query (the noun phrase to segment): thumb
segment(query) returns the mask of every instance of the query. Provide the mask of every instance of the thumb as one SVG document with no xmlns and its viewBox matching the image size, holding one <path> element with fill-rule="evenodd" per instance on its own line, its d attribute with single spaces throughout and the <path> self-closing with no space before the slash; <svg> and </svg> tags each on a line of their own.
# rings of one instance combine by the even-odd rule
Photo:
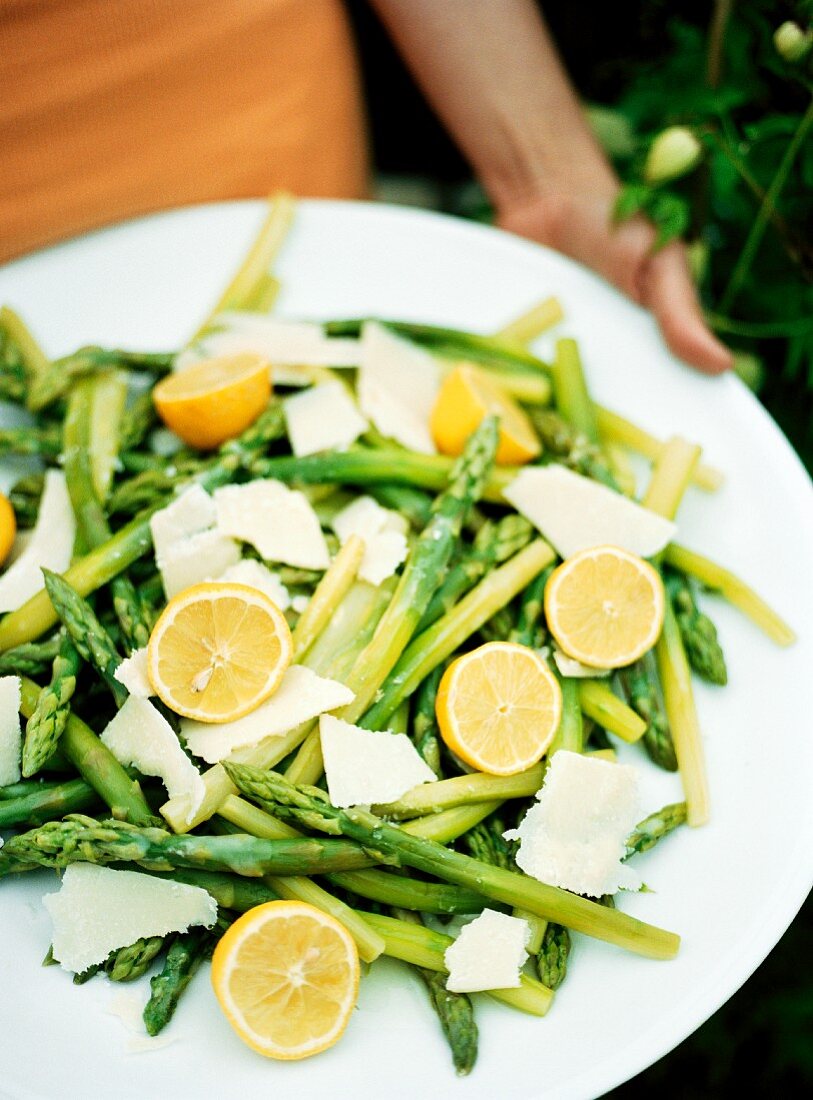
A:
<svg viewBox="0 0 813 1100">
<path fill-rule="evenodd" d="M 642 303 L 655 315 L 667 344 L 677 357 L 709 374 L 719 374 L 733 366 L 732 354 L 712 333 L 706 324 L 689 270 L 684 247 L 680 242 L 674 241 L 649 257 L 645 263 L 640 278 Z"/>
</svg>

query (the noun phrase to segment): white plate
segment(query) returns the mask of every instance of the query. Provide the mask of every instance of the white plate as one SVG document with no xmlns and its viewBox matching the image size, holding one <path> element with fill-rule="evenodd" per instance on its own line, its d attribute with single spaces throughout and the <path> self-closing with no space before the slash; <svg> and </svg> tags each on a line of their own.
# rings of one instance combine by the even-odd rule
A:
<svg viewBox="0 0 813 1100">
<path fill-rule="evenodd" d="M 484 227 L 401 208 L 328 202 L 305 202 L 279 261 L 281 314 L 322 318 L 378 314 L 491 331 L 546 294 L 559 295 L 568 318 L 561 331 L 578 337 L 595 397 L 662 435 L 680 432 L 704 445 L 707 459 L 727 471 L 727 486 L 713 497 L 691 490 L 680 515 L 681 540 L 728 564 L 757 587 L 805 637 L 790 651 L 776 648 L 734 610 L 709 599 L 730 666 L 730 684 L 725 690 L 696 686 L 712 787 L 713 823 L 699 831 L 683 829 L 637 863 L 654 892 L 621 899 L 623 910 L 683 935 L 681 954 L 674 962 L 654 962 L 578 937 L 568 977 L 546 1020 L 532 1019 L 480 998 L 480 1055 L 472 1077 L 458 1081 L 419 980 L 394 961 L 378 962 L 363 983 L 358 1010 L 339 1046 L 309 1062 L 267 1062 L 240 1044 L 217 1008 L 205 973 L 198 976 L 166 1034 L 170 1041 L 136 1057 L 131 1050 L 135 1035 L 108 1011 L 118 996 L 143 1005 L 147 985 L 115 988 L 99 978 L 78 989 L 59 968 L 40 969 L 50 931 L 39 898 L 57 882 L 46 874 L 0 883 L 0 1033 L 3 1037 L 2 1094 L 15 1097 L 198 1097 L 295 1096 L 300 1100 L 381 1095 L 391 1100 L 426 1095 L 478 1098 L 593 1098 L 629 1078 L 670 1050 L 718 1008 L 756 968 L 795 915 L 811 884 L 813 829 L 810 797 L 813 755 L 807 695 L 813 655 L 809 625 L 813 620 L 813 495 L 810 483 L 787 443 L 754 398 L 733 378 L 706 380 L 668 355 L 650 318 L 587 271 L 554 253 Z M 16 262 L 0 271 L 0 300 L 18 308 L 53 355 L 87 342 L 155 349 L 177 346 L 195 327 L 249 243 L 263 213 L 256 202 L 187 209 L 130 223 Z M 645 793 L 649 810 L 681 796 L 677 778 L 647 768 Z"/>
</svg>

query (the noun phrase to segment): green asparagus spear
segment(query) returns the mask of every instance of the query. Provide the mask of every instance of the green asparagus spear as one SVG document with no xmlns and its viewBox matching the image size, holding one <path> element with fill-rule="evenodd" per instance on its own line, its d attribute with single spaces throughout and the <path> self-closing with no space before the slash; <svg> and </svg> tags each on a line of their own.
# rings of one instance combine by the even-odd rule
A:
<svg viewBox="0 0 813 1100">
<path fill-rule="evenodd" d="M 650 926 L 617 912 L 610 913 L 590 901 L 519 874 L 487 865 L 428 840 L 413 836 L 361 809 L 340 810 L 326 802 L 324 793 L 314 788 L 297 788 L 277 773 L 224 762 L 226 772 L 242 793 L 273 814 L 312 829 L 354 839 L 363 845 L 373 844 L 392 859 L 450 882 L 469 887 L 494 900 L 522 908 L 550 920 L 556 920 L 571 928 L 655 958 L 673 957 L 678 948 L 680 939 L 673 934 Z M 19 857 L 24 860 L 27 853 L 25 847 Z"/>
<path fill-rule="evenodd" d="M 80 596 L 64 578 L 43 568 L 46 589 L 53 605 L 81 658 L 95 667 L 110 690 L 117 706 L 121 707 L 129 695 L 126 689 L 113 675 L 121 662 L 121 657 L 109 635 L 100 622 L 87 601 Z"/>
<path fill-rule="evenodd" d="M 8 428 L 0 430 L 0 455 L 33 455 L 48 459 L 55 459 L 60 455 L 62 448 L 62 434 L 61 427 L 54 425 L 42 428 L 34 427 Z"/>
<path fill-rule="evenodd" d="M 516 870 L 511 843 L 504 839 L 505 825 L 500 816 L 492 815 L 463 834 L 461 841 L 470 856 L 479 861 L 511 871 Z"/>
<path fill-rule="evenodd" d="M 104 965 L 105 972 L 112 981 L 121 982 L 127 982 L 135 980 L 142 976 L 165 946 L 165 938 L 161 936 L 152 936 L 146 938 L 142 938 L 130 945 L 120 948 L 113 952 Z"/>
<path fill-rule="evenodd" d="M 100 373 L 120 369 L 133 369 L 163 375 L 170 369 L 173 357 L 172 353 L 142 353 L 88 346 L 53 362 L 50 367 L 35 379 L 29 390 L 28 407 L 33 411 L 39 411 L 66 395 L 75 381 Z"/>
<path fill-rule="evenodd" d="M 122 766 L 92 730 L 72 713 L 68 719 L 60 741 L 60 750 L 110 809 L 114 817 L 124 819 L 136 825 L 148 825 L 155 821 L 138 783 L 130 778 Z M 21 712 L 24 717 L 30 717 L 36 706 L 41 690 L 39 686 L 24 676 L 21 680 Z"/>
<path fill-rule="evenodd" d="M 217 938 L 207 929 L 193 929 L 175 938 L 168 950 L 162 970 L 150 979 L 150 996 L 143 1012 L 143 1018 L 148 1035 L 157 1036 L 171 1019 L 181 996 L 202 962 L 209 958 Z"/>
<path fill-rule="evenodd" d="M 440 753 L 440 742 L 435 710 L 437 692 L 444 667 L 439 664 L 420 684 L 415 695 L 415 710 L 413 721 L 412 738 L 416 748 L 424 760 L 439 778 L 442 776 Z"/>
<path fill-rule="evenodd" d="M 92 809 L 99 803 L 99 796 L 85 780 L 78 778 L 61 783 L 32 784 L 32 789 L 15 797 L 3 797 L 0 801 L 0 829 L 22 826 L 32 828 L 65 815 Z"/>
<path fill-rule="evenodd" d="M 171 460 L 163 462 L 160 466 L 144 470 L 116 486 L 110 496 L 107 506 L 110 514 L 134 515 L 145 508 L 164 506 L 184 483 L 197 474 L 208 464 L 196 458 L 181 458 L 177 456 Z"/>
<path fill-rule="evenodd" d="M 692 669 L 706 681 L 723 686 L 727 681 L 727 672 L 724 655 L 718 640 L 717 632 L 712 620 L 699 609 L 689 580 L 684 574 L 674 570 L 665 570 L 664 575 L 666 589 L 672 604 L 687 656 Z"/>
<path fill-rule="evenodd" d="M 540 648 L 544 645 L 546 633 L 543 623 L 544 617 L 544 593 L 547 582 L 553 570 L 552 565 L 544 569 L 531 581 L 522 594 L 516 624 L 509 636 L 510 642 L 535 648 Z"/>
<path fill-rule="evenodd" d="M 69 635 L 63 634 L 60 650 L 53 663 L 50 683 L 41 692 L 35 709 L 26 724 L 22 753 L 22 775 L 28 778 L 38 772 L 51 756 L 59 741 L 70 713 L 70 702 L 75 692 L 77 677 L 81 664 L 81 658 Z"/>
<path fill-rule="evenodd" d="M 11 344 L 18 353 L 27 378 L 33 382 L 50 368 L 50 362 L 35 338 L 20 316 L 8 306 L 3 306 L 0 310 L 0 332 L 3 336 L 5 342 Z"/>
<path fill-rule="evenodd" d="M 102 865 L 119 862 L 131 862 L 162 871 L 177 866 L 235 872 L 249 876 L 278 875 L 307 875 L 362 868 L 378 863 L 396 862 L 394 858 L 377 850 L 374 843 L 365 848 L 351 841 L 315 838 L 268 840 L 241 834 L 226 836 L 178 836 L 156 827 L 140 828 L 115 820 L 101 821 L 75 813 L 60 821 L 51 821 L 36 829 L 12 837 L 0 851 L 0 875 L 14 872 L 14 863 L 59 868 L 81 860 Z"/>
<path fill-rule="evenodd" d="M 0 675 L 14 675 L 37 676 L 49 669 L 60 650 L 62 642 L 62 634 L 56 634 L 52 638 L 40 643 L 26 643 L 0 654 Z"/>
<path fill-rule="evenodd" d="M 632 834 L 628 837 L 626 844 L 628 851 L 627 858 L 634 854 L 646 851 L 654 846 L 658 841 L 687 820 L 687 809 L 685 801 L 665 806 L 659 811 L 651 815 L 637 825 Z"/>
<path fill-rule="evenodd" d="M 125 410 L 121 422 L 119 430 L 119 446 L 122 451 L 132 450 L 140 446 L 144 441 L 149 433 L 158 423 L 158 418 L 152 397 L 151 391 L 146 391 L 137 396 Z"/>
<path fill-rule="evenodd" d="M 424 630 L 454 606 L 462 595 L 469 590 L 495 566 L 504 562 L 530 542 L 533 528 L 525 518 L 515 513 L 510 513 L 497 523 L 488 523 L 480 529 L 471 548 L 450 570 L 446 578 L 433 597 L 419 625 L 419 630 Z"/>
<path fill-rule="evenodd" d="M 677 771 L 677 760 L 661 696 L 654 656 L 649 654 L 621 672 L 621 681 L 630 705 L 647 724 L 642 740 L 647 752 L 655 764 L 668 771 Z"/>
<path fill-rule="evenodd" d="M 411 877 L 378 870 L 360 870 L 334 873 L 326 876 L 331 883 L 356 895 L 384 905 L 394 906 L 401 909 L 445 915 L 456 914 L 467 914 L 480 912 L 488 903 L 481 895 L 469 889 L 444 883 L 427 882 Z"/>
<path fill-rule="evenodd" d="M 540 981 L 547 987 L 554 991 L 560 986 L 566 975 L 568 958 L 571 947 L 570 935 L 567 929 L 561 925 L 554 922 L 549 922 L 545 930 L 541 949 L 537 956 L 536 963 Z"/>
<path fill-rule="evenodd" d="M 431 517 L 432 499 L 427 493 L 402 485 L 384 483 L 370 486 L 369 493 L 382 505 L 397 512 L 406 518 L 414 529 L 421 531 Z"/>
<path fill-rule="evenodd" d="M 18 528 L 30 528 L 35 525 L 39 512 L 40 503 L 44 487 L 44 476 L 40 474 L 32 474 L 19 479 L 12 486 L 7 495 L 14 510 Z"/>
<path fill-rule="evenodd" d="M 556 457 L 558 462 L 617 491 L 619 486 L 606 457 L 602 452 L 599 446 L 557 413 L 548 409 L 530 408 L 530 413 L 533 425 L 543 444 L 546 454 Z"/>
</svg>

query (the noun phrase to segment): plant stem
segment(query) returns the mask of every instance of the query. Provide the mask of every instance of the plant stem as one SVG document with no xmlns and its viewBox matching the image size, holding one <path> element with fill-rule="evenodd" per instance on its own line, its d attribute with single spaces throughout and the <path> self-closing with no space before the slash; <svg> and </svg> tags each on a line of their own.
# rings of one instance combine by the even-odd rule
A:
<svg viewBox="0 0 813 1100">
<path fill-rule="evenodd" d="M 664 445 L 663 441 L 616 413 L 601 406 L 595 406 L 600 436 L 605 441 L 619 444 L 637 453 L 654 462 L 658 457 Z M 715 468 L 698 462 L 693 472 L 692 481 L 696 486 L 708 492 L 713 492 L 720 488 L 723 483 L 723 474 Z"/>
<path fill-rule="evenodd" d="M 552 296 L 544 299 L 494 333 L 494 338 L 502 343 L 526 347 L 550 328 L 559 323 L 565 315 L 560 301 Z"/>
<path fill-rule="evenodd" d="M 587 388 L 577 344 L 573 339 L 559 339 L 556 345 L 556 355 L 552 370 L 555 403 L 563 418 L 575 427 L 591 444 L 599 443 L 599 434 L 596 413 Z"/>
<path fill-rule="evenodd" d="M 608 684 L 600 680 L 584 679 L 578 683 L 579 702 L 583 714 L 611 733 L 628 743 L 634 743 L 642 737 L 647 728 L 645 721 L 613 693 Z"/>
<path fill-rule="evenodd" d="M 522 772 L 509 776 L 495 776 L 477 772 L 459 776 L 433 783 L 426 783 L 412 789 L 395 802 L 375 806 L 375 812 L 380 816 L 392 819 L 412 818 L 429 813 L 437 813 L 456 806 L 489 801 L 533 796 L 542 785 L 544 769 L 540 763 Z"/>
</svg>

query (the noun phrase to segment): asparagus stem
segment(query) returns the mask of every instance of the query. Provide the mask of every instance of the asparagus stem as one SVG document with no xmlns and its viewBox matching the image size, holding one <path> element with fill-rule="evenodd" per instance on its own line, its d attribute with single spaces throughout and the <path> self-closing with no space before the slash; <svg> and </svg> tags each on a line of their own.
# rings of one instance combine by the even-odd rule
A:
<svg viewBox="0 0 813 1100">
<path fill-rule="evenodd" d="M 550 328 L 559 323 L 565 316 L 560 300 L 552 296 L 544 299 L 528 310 L 518 316 L 495 333 L 495 339 L 506 344 L 526 347 Z"/>
<path fill-rule="evenodd" d="M 26 643 L 0 654 L 0 675 L 15 675 L 36 676 L 41 674 L 50 668 L 60 649 L 62 642 L 62 635 L 58 633 L 48 640 L 40 643 Z"/>
<path fill-rule="evenodd" d="M 119 426 L 119 446 L 122 451 L 133 450 L 142 444 L 151 430 L 158 424 L 158 416 L 152 398 L 151 390 L 138 395 L 123 411 Z"/>
<path fill-rule="evenodd" d="M 707 558 L 673 542 L 665 550 L 665 561 L 671 566 L 693 577 L 705 586 L 719 593 L 747 616 L 772 640 L 781 646 L 788 646 L 797 639 L 795 633 L 776 612 L 772 609 L 742 580 L 730 571 Z"/>
<path fill-rule="evenodd" d="M 401 830 L 413 836 L 431 840 L 441 844 L 447 844 L 467 833 L 501 806 L 499 801 L 462 805 L 431 815 L 426 815 L 400 824 Z"/>
<path fill-rule="evenodd" d="M 76 681 L 81 665 L 81 658 L 70 637 L 66 634 L 62 639 L 60 650 L 54 660 L 50 681 L 40 694 L 35 708 L 26 725 L 22 753 L 22 774 L 26 777 L 33 776 L 47 762 L 56 748 L 70 714 L 70 702 L 76 689 Z"/>
<path fill-rule="evenodd" d="M 570 934 L 566 928 L 559 924 L 549 922 L 544 932 L 542 943 L 536 959 L 537 969 L 541 983 L 552 991 L 557 990 L 564 980 L 567 970 L 567 964 L 571 946 Z"/>
<path fill-rule="evenodd" d="M 252 468 L 256 476 L 273 477 L 286 482 L 295 481 L 306 483 L 336 483 L 367 486 L 387 484 L 439 491 L 447 484 L 455 461 L 444 455 L 425 455 L 389 447 L 366 449 L 356 447 L 345 451 L 328 451 L 320 454 L 300 457 L 282 456 L 258 460 Z M 483 489 L 483 499 L 500 502 L 502 491 L 518 473 L 515 467 L 502 466 L 492 470 L 486 479 Z"/>
<path fill-rule="evenodd" d="M 600 447 L 560 415 L 552 410 L 531 409 L 530 413 L 533 424 L 547 454 L 556 456 L 558 461 L 579 473 L 600 482 L 617 491 L 620 487 L 607 455 L 603 453 Z"/>
<path fill-rule="evenodd" d="M 507 604 L 536 576 L 552 562 L 555 556 L 553 550 L 542 539 L 536 539 L 503 565 L 491 572 L 444 616 L 413 640 L 403 653 L 385 684 L 379 698 L 364 715 L 361 724 L 372 729 L 383 729 L 392 712 L 404 698 L 412 694 L 423 679 L 483 625 L 498 610 Z"/>
<path fill-rule="evenodd" d="M 135 825 L 150 825 L 154 819 L 138 783 L 130 778 L 124 769 L 91 729 L 77 717 L 70 714 L 60 740 L 60 749 L 71 762 L 82 777 L 96 792 L 115 817 L 128 821 Z M 30 717 L 36 706 L 41 690 L 33 681 L 23 677 L 21 681 L 21 712 L 25 718 Z"/>
<path fill-rule="evenodd" d="M 531 525 L 525 518 L 515 513 L 510 513 L 497 523 L 487 522 L 478 532 L 471 549 L 451 569 L 443 582 L 435 593 L 419 625 L 418 630 L 424 630 L 453 607 L 462 595 L 468 591 L 497 565 L 506 561 L 530 542 L 532 535 Z"/>
<path fill-rule="evenodd" d="M 603 441 L 620 445 L 643 456 L 651 461 L 656 461 L 664 445 L 662 441 L 618 414 L 597 404 L 595 408 L 600 436 Z M 692 483 L 706 492 L 716 492 L 724 482 L 723 474 L 714 467 L 698 462 L 692 474 Z"/>
<path fill-rule="evenodd" d="M 19 353 L 26 374 L 30 383 L 34 382 L 50 368 L 50 361 L 21 317 L 8 306 L 3 306 L 0 310 L 0 331 L 13 345 Z"/>
<path fill-rule="evenodd" d="M 21 826 L 32 828 L 65 815 L 90 809 L 98 803 L 98 794 L 84 779 L 78 778 L 59 784 L 34 784 L 35 789 L 14 797 L 3 796 L 0 800 L 0 829 Z"/>
<path fill-rule="evenodd" d="M 526 587 L 522 594 L 516 625 L 508 637 L 514 643 L 540 649 L 544 643 L 545 631 L 543 623 L 544 593 L 547 582 L 554 568 L 550 565 L 539 573 Z"/>
<path fill-rule="evenodd" d="M 407 792 L 395 802 L 375 806 L 376 815 L 392 819 L 410 818 L 429 813 L 437 813 L 456 806 L 488 801 L 533 796 L 542 785 L 544 770 L 543 765 L 537 764 L 523 772 L 509 776 L 496 776 L 476 772 L 418 786 Z"/>
<path fill-rule="evenodd" d="M 689 663 L 694 671 L 708 682 L 724 686 L 727 681 L 727 671 L 724 655 L 718 640 L 717 631 L 711 619 L 700 610 L 697 604 L 688 577 L 670 569 L 664 577 L 668 597 L 671 601 Z"/>
<path fill-rule="evenodd" d="M 568 421 L 593 444 L 598 444 L 599 438 L 595 410 L 587 388 L 577 344 L 573 339 L 559 339 L 556 344 L 555 360 L 551 371 L 555 403 L 562 416 Z"/>
<path fill-rule="evenodd" d="M 580 683 L 576 678 L 558 677 L 562 693 L 562 717 L 548 752 L 548 759 L 560 749 L 581 754 L 584 750 L 584 739 Z"/>
<path fill-rule="evenodd" d="M 278 193 L 269 200 L 269 211 L 252 245 L 240 266 L 214 306 L 191 339 L 191 344 L 207 331 L 220 313 L 249 308 L 253 298 L 264 285 L 264 281 L 268 276 L 270 266 L 282 245 L 293 221 L 295 206 L 293 198 L 285 193 Z"/>
<path fill-rule="evenodd" d="M 669 771 L 676 771 L 678 765 L 669 725 L 663 706 L 662 694 L 660 689 L 654 655 L 648 652 L 641 660 L 621 671 L 621 681 L 632 708 L 647 723 L 642 742 L 650 758 L 660 767 Z"/>
<path fill-rule="evenodd" d="M 444 960 L 445 952 L 454 941 L 452 937 L 431 930 L 423 926 L 380 914 L 368 914 L 369 923 L 385 940 L 385 954 L 420 967 L 444 973 L 448 972 Z M 521 974 L 518 988 L 489 990 L 487 996 L 532 1015 L 545 1016 L 554 999 L 552 992 L 525 974 Z"/>
<path fill-rule="evenodd" d="M 89 604 L 59 575 L 43 568 L 46 589 L 53 605 L 81 658 L 95 667 L 112 694 L 117 706 L 121 708 L 128 696 L 127 690 L 115 677 L 115 672 L 121 662 L 121 657 L 108 633 L 99 621 Z"/>
<path fill-rule="evenodd" d="M 60 455 L 62 448 L 62 434 L 60 426 L 49 426 L 43 428 L 35 427 L 5 428 L 0 430 L 0 455 L 33 455 L 53 460 Z"/>
<path fill-rule="evenodd" d="M 210 956 L 216 939 L 209 930 L 195 928 L 176 937 L 169 948 L 161 972 L 150 979 L 150 996 L 143 1012 L 143 1019 L 149 1036 L 157 1036 L 171 1020 L 181 996 L 202 962 Z"/>
<path fill-rule="evenodd" d="M 659 811 L 649 816 L 637 825 L 634 831 L 627 839 L 626 843 L 628 851 L 626 858 L 650 849 L 661 839 L 687 820 L 687 807 L 685 802 L 666 805 Z"/>
<path fill-rule="evenodd" d="M 347 594 L 355 579 L 365 553 L 365 543 L 358 535 L 353 535 L 346 542 L 324 575 L 322 582 L 318 585 L 305 610 L 300 617 L 293 632 L 294 660 L 301 661 L 316 639 L 326 627 L 337 607 Z"/>
<path fill-rule="evenodd" d="M 407 519 L 413 528 L 420 530 L 427 524 L 431 516 L 432 498 L 421 490 L 402 485 L 382 483 L 370 486 L 368 491 L 381 505 L 396 511 Z"/>
<path fill-rule="evenodd" d="M 687 805 L 687 820 L 690 825 L 699 826 L 706 823 L 709 817 L 709 794 L 702 742 L 691 683 L 691 672 L 671 605 L 667 602 L 663 630 L 655 649 L 656 658 L 663 692 L 665 709 L 671 732 Z"/>
<path fill-rule="evenodd" d="M 579 700 L 583 714 L 614 735 L 629 743 L 637 742 L 644 734 L 647 728 L 645 721 L 613 693 L 608 684 L 600 680 L 584 679 L 578 683 Z"/>
<path fill-rule="evenodd" d="M 371 846 L 366 849 L 350 840 L 303 838 L 268 840 L 243 834 L 220 836 L 177 836 L 157 827 L 136 827 L 120 821 L 101 821 L 75 813 L 60 821 L 48 822 L 38 828 L 12 837 L 0 852 L 0 875 L 11 872 L 13 862 L 59 868 L 81 860 L 102 865 L 120 862 L 131 862 L 158 870 L 168 870 L 176 866 L 231 872 L 252 877 L 271 875 L 307 875 L 362 868 L 381 862 L 393 862 L 393 858 Z"/>
<path fill-rule="evenodd" d="M 680 437 L 675 436 L 670 438 L 662 447 L 655 461 L 650 482 L 642 502 L 644 506 L 670 519 L 674 519 L 681 501 L 687 489 L 701 452 L 700 447 L 689 443 Z"/>
<path fill-rule="evenodd" d="M 136 980 L 144 974 L 165 945 L 165 938 L 161 936 L 153 936 L 140 939 L 133 944 L 119 949 L 113 953 L 104 966 L 105 971 L 110 979 L 117 982 L 127 982 Z"/>
<path fill-rule="evenodd" d="M 94 380 L 90 418 L 90 455 L 93 487 L 99 500 L 104 501 L 109 494 L 120 444 L 120 429 L 127 393 L 127 377 L 122 371 L 113 371 Z"/>
<path fill-rule="evenodd" d="M 655 958 L 671 958 L 677 951 L 680 939 L 673 934 L 645 924 L 616 911 L 610 911 L 585 899 L 519 874 L 487 865 L 428 840 L 412 836 L 404 830 L 360 809 L 340 810 L 327 803 L 319 791 L 295 787 L 279 774 L 225 762 L 224 767 L 243 794 L 280 817 L 294 820 L 307 827 L 332 834 L 338 833 L 365 845 L 374 845 L 377 850 L 402 864 L 433 875 L 446 881 L 469 887 L 496 901 L 523 908 L 539 916 L 562 923 L 568 927 Z"/>
</svg>

